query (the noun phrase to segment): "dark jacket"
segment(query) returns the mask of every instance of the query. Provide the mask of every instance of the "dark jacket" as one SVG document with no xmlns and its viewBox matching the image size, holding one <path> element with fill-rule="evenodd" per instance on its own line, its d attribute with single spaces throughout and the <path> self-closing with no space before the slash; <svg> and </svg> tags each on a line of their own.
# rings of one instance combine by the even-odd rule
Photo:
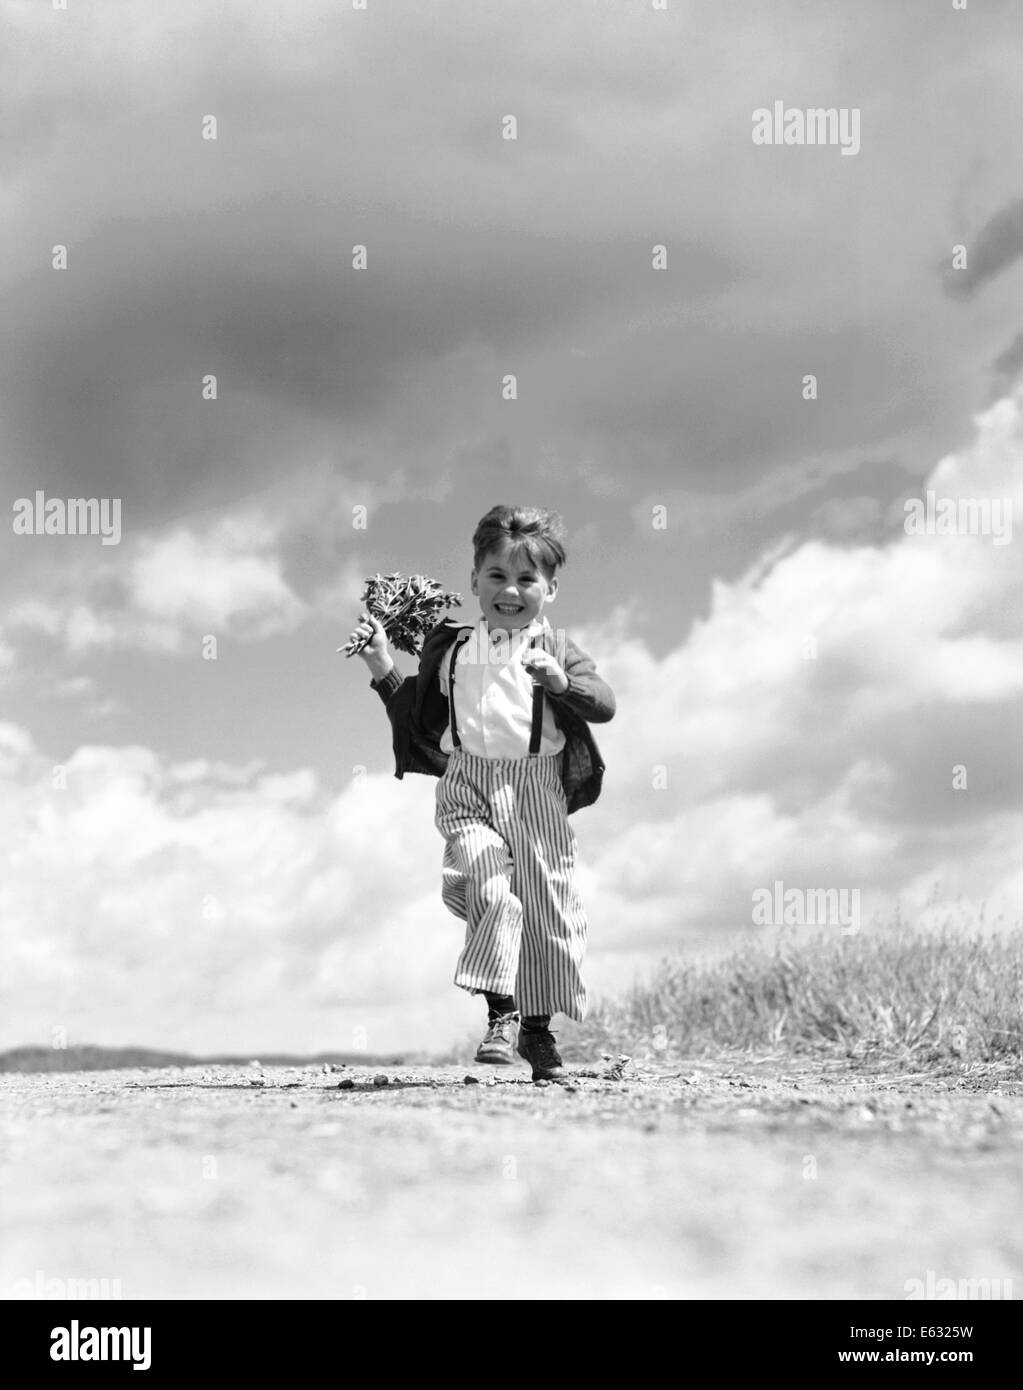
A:
<svg viewBox="0 0 1023 1390">
<path fill-rule="evenodd" d="M 433 628 L 424 641 L 417 675 L 403 678 L 394 667 L 384 679 L 370 682 L 385 704 L 392 727 L 396 777 L 401 779 L 407 771 L 441 776 L 447 767 L 448 754 L 440 748 L 440 740 L 449 722 L 448 701 L 439 684 L 439 665 L 458 633 L 472 626 L 447 619 Z M 563 634 L 549 627 L 536 640 L 556 657 L 569 680 L 568 689 L 558 696 L 546 691 L 556 725 L 565 733 L 560 770 L 569 813 L 596 801 L 600 793 L 605 765 L 587 724 L 607 722 L 615 715 L 615 698 L 609 686 L 597 675 L 594 661 Z"/>
</svg>

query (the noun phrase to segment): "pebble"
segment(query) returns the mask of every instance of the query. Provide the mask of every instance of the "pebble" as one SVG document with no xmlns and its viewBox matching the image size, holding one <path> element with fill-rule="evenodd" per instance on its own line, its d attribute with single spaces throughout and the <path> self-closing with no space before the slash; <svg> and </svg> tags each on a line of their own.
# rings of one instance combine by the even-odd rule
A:
<svg viewBox="0 0 1023 1390">
<path fill-rule="evenodd" d="M 354 1089 L 355 1083 L 351 1078 L 347 1078 L 340 1081 L 337 1086 L 337 1089 L 341 1089 L 345 1090 Z"/>
<path fill-rule="evenodd" d="M 463 1077 L 463 1085 L 476 1085 L 480 1084 L 479 1078 L 468 1074 Z"/>
<path fill-rule="evenodd" d="M 373 1085 L 376 1087 L 387 1087 L 390 1083 L 390 1078 L 385 1074 L 379 1074 L 373 1077 Z"/>
</svg>

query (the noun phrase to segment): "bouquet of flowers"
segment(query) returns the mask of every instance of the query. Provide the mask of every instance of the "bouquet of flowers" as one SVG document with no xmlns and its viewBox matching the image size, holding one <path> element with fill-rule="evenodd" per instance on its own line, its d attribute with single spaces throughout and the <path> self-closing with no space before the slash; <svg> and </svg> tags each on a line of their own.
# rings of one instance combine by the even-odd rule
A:
<svg viewBox="0 0 1023 1390">
<path fill-rule="evenodd" d="M 442 611 L 462 604 L 462 595 L 444 591 L 438 582 L 417 574 L 406 578 L 396 573 L 383 576 L 379 574 L 366 580 L 361 600 L 367 611 L 381 623 L 390 642 L 397 650 L 419 657 L 426 634 L 439 622 Z M 356 654 L 366 645 L 366 640 L 349 642 L 336 650 L 349 657 Z"/>
</svg>

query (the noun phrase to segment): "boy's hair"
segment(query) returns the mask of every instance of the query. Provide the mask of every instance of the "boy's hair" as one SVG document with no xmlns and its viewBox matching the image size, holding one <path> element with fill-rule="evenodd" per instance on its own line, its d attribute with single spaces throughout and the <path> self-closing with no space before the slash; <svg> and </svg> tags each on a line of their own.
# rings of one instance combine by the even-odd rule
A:
<svg viewBox="0 0 1023 1390">
<path fill-rule="evenodd" d="M 549 580 L 558 568 L 566 563 L 565 528 L 560 515 L 555 511 L 543 508 L 496 505 L 479 522 L 472 539 L 475 569 L 479 570 L 486 555 L 507 540 L 526 551 L 535 565 L 543 571 Z"/>
</svg>

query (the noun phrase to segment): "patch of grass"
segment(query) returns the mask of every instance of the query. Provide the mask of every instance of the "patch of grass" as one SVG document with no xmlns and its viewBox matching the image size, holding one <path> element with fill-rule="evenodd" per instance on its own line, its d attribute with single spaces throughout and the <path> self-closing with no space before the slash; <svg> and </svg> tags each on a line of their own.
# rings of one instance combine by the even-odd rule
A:
<svg viewBox="0 0 1023 1390">
<path fill-rule="evenodd" d="M 899 923 L 889 931 L 875 930 L 849 936 L 827 931 L 813 936 L 781 935 L 772 942 L 752 942 L 712 965 L 668 958 L 650 983 L 637 986 L 617 1000 L 600 1001 L 572 1035 L 572 1051 L 627 1053 L 637 1057 L 699 1056 L 733 1049 L 875 1058 L 888 1057 L 925 1062 L 953 1059 L 984 1062 L 1023 1058 L 1023 931 L 969 936 L 957 930 L 926 931 Z"/>
</svg>

